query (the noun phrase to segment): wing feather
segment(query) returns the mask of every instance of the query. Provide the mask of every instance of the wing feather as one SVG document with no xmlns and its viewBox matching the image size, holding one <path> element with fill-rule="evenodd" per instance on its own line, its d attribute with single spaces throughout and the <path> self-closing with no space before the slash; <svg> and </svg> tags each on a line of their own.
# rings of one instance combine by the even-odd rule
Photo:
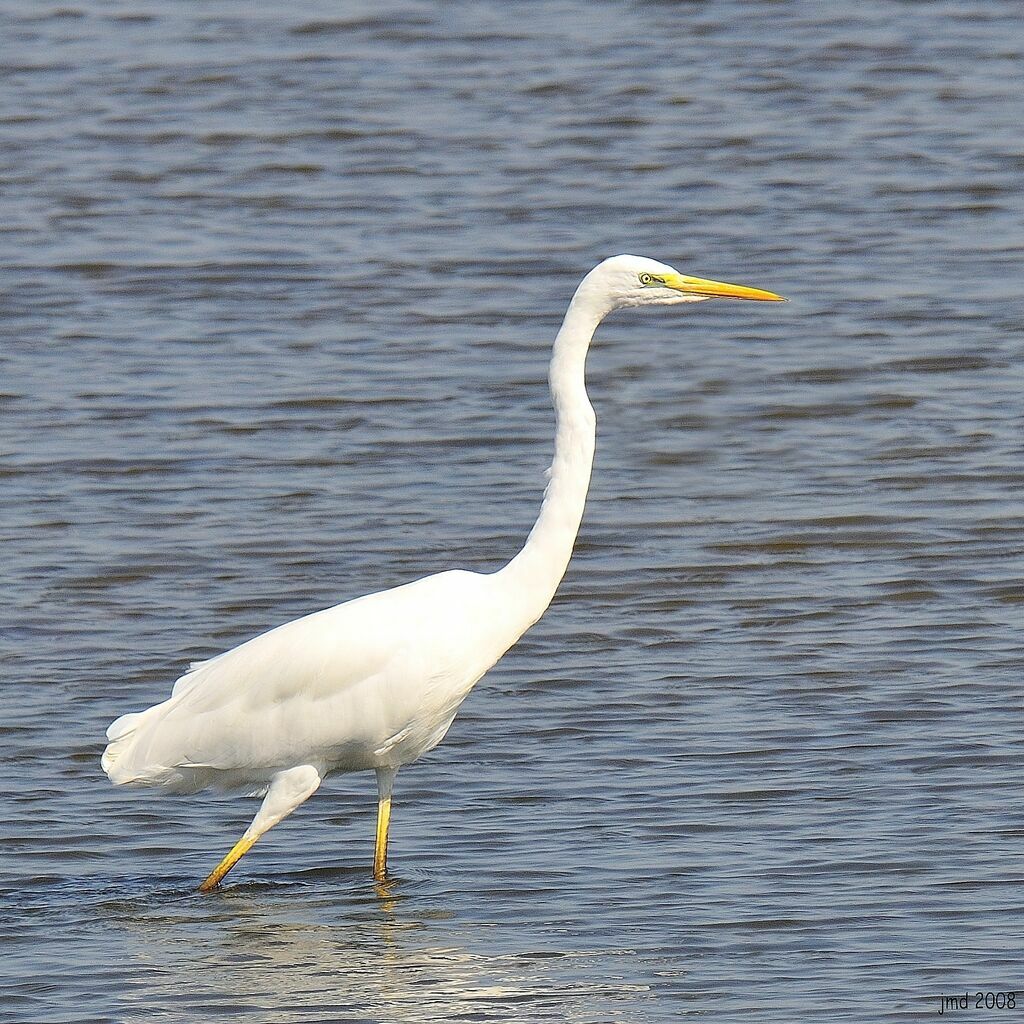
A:
<svg viewBox="0 0 1024 1024">
<path fill-rule="evenodd" d="M 487 667 L 461 666 L 463 616 L 479 609 L 479 575 L 455 570 L 342 604 L 284 624 L 214 658 L 194 663 L 175 683 L 170 699 L 134 716 L 124 716 L 110 728 L 118 731 L 103 761 L 112 779 L 181 787 L 202 785 L 201 772 L 254 778 L 267 771 L 320 759 L 325 764 L 354 768 L 369 767 L 401 742 L 415 746 L 422 731 L 425 743 L 438 732 L 438 715 L 451 717 L 462 695 Z"/>
</svg>

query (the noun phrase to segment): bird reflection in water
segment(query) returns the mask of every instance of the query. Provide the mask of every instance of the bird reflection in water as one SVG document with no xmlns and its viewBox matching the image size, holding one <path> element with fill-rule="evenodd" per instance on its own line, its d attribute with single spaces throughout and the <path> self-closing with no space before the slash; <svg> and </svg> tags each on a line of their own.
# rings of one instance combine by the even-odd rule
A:
<svg viewBox="0 0 1024 1024">
<path fill-rule="evenodd" d="M 310 1022 L 351 1017 L 431 1022 L 472 1014 L 515 1013 L 515 1007 L 559 990 L 560 1004 L 583 1016 L 608 1016 L 611 1008 L 638 994 L 636 986 L 610 986 L 606 977 L 594 978 L 591 986 L 578 974 L 570 985 L 563 976 L 567 958 L 577 958 L 580 975 L 597 959 L 590 953 L 558 952 L 539 957 L 535 951 L 490 955 L 470 950 L 481 922 L 460 920 L 458 895 L 445 907 L 438 896 L 420 892 L 431 906 L 410 911 L 411 901 L 402 898 L 403 879 L 379 881 L 371 892 L 361 885 L 361 871 L 331 871 L 336 883 L 329 899 L 305 885 L 271 883 L 234 885 L 215 903 L 191 895 L 159 904 L 149 894 L 108 904 L 109 925 L 126 930 L 139 972 L 130 997 L 136 1005 L 170 1007 L 192 1019 L 220 1018 L 241 1012 L 262 1020 L 263 1014 L 300 1013 Z M 133 1016 L 126 1005 L 123 1019 L 145 1021 L 149 1012 Z M 351 886 L 348 899 L 336 900 L 346 883 Z M 196 947 L 196 933 L 205 935 L 205 945 Z"/>
</svg>

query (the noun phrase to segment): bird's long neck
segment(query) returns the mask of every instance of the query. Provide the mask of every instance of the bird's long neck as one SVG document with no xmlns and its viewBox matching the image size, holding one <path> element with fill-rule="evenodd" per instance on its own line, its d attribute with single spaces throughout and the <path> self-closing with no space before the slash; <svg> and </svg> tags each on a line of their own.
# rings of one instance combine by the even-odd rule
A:
<svg viewBox="0 0 1024 1024">
<path fill-rule="evenodd" d="M 585 360 L 594 332 L 608 309 L 588 296 L 587 290 L 582 284 L 571 303 L 554 343 L 549 378 L 556 419 L 555 452 L 540 514 L 523 548 L 496 576 L 514 599 L 520 635 L 541 616 L 549 604 L 566 570 L 581 522 L 590 480 L 596 441 L 596 420 L 585 389 Z"/>
</svg>

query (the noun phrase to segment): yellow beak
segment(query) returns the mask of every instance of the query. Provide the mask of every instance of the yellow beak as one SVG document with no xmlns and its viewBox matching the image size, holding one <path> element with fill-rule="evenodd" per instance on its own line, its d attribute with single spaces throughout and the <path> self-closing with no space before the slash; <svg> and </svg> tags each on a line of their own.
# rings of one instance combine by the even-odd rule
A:
<svg viewBox="0 0 1024 1024">
<path fill-rule="evenodd" d="M 665 286 L 678 291 L 708 297 L 720 297 L 764 301 L 786 301 L 786 299 L 772 292 L 738 285 L 676 274 L 666 277 Z"/>
</svg>

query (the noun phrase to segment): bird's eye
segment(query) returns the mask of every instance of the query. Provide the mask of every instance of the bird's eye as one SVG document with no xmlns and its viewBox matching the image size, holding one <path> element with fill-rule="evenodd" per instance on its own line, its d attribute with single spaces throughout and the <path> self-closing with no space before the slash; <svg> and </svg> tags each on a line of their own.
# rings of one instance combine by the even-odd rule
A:
<svg viewBox="0 0 1024 1024">
<path fill-rule="evenodd" d="M 641 273 L 638 278 L 642 286 L 650 286 L 663 283 L 662 279 L 648 273 Z"/>
</svg>

